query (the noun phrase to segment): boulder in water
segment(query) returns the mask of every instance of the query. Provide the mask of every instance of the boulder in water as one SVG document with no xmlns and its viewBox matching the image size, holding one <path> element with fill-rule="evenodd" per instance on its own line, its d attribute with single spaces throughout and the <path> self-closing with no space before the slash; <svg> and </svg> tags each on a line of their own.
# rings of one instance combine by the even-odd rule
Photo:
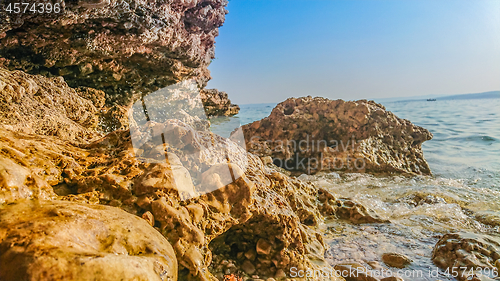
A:
<svg viewBox="0 0 500 281">
<path fill-rule="evenodd" d="M 423 155 L 422 142 L 432 139 L 432 134 L 424 128 L 414 125 L 410 121 L 399 118 L 391 112 L 386 110 L 383 106 L 372 101 L 361 100 L 355 101 L 331 100 L 324 98 L 304 97 L 306 98 L 290 98 L 276 106 L 267 118 L 243 126 L 247 150 L 259 156 L 271 156 L 275 165 L 291 171 L 311 174 L 321 171 L 336 171 L 382 173 L 395 173 L 427 175 L 431 174 L 430 168 Z"/>
</svg>

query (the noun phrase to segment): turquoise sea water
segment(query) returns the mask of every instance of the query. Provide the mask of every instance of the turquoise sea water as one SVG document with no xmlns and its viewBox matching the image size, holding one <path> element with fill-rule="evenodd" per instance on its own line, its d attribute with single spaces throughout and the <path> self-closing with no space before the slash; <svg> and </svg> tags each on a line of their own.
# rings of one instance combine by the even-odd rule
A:
<svg viewBox="0 0 500 281">
<path fill-rule="evenodd" d="M 312 175 L 300 175 L 300 179 L 329 190 L 338 196 L 353 198 L 391 222 L 378 224 L 356 225 L 336 220 L 329 222 L 322 226 L 325 240 L 330 246 L 325 256 L 332 265 L 348 262 L 364 263 L 368 261 L 381 261 L 381 255 L 388 252 L 404 253 L 414 261 L 404 273 L 419 275 L 403 278 L 407 280 L 455 280 L 440 269 L 437 277 L 428 273 L 437 269 L 431 260 L 433 247 L 442 235 L 451 232 L 463 231 L 496 235 L 500 234 L 500 99 L 472 99 L 466 100 L 387 102 L 381 102 L 389 110 L 399 116 L 427 129 L 433 133 L 434 138 L 423 144 L 424 155 L 431 167 L 433 175 L 408 178 L 398 176 L 378 177 L 366 174 L 350 174 L 328 173 Z M 260 104 L 256 105 L 243 105 L 239 114 L 231 118 L 218 118 L 212 121 L 213 131 L 226 136 L 239 125 L 253 122 L 269 115 L 275 104 Z M 484 215 L 490 218 L 490 223 L 479 218 Z"/>
</svg>

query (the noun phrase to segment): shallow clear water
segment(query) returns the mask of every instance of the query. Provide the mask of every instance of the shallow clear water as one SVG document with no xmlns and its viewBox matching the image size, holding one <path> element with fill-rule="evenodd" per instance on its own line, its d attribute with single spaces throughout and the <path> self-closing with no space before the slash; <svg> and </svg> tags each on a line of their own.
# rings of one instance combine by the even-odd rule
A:
<svg viewBox="0 0 500 281">
<path fill-rule="evenodd" d="M 431 167 L 434 176 L 422 176 L 410 178 L 398 177 L 378 177 L 362 174 L 339 174 L 335 173 L 299 176 L 301 179 L 330 190 L 339 196 L 353 198 L 391 222 L 388 223 L 356 225 L 336 220 L 329 222 L 322 226 L 325 238 L 330 247 L 326 257 L 331 264 L 352 261 L 362 263 L 370 261 L 381 261 L 381 255 L 388 252 L 396 252 L 406 254 L 414 261 L 404 272 L 414 276 L 403 276 L 405 280 L 450 280 L 440 272 L 438 277 L 428 273 L 436 269 L 431 260 L 432 250 L 441 235 L 449 232 L 466 231 L 494 234 L 500 234 L 500 225 L 487 225 L 477 220 L 476 215 L 486 213 L 500 220 L 500 99 L 472 99 L 466 100 L 391 102 L 383 103 L 386 108 L 399 116 L 425 128 L 433 133 L 434 138 L 423 145 L 424 155 Z M 214 124 L 213 130 L 226 136 L 240 124 L 247 124 L 268 116 L 275 104 L 262 104 L 258 105 L 242 105 L 239 115 Z"/>
</svg>

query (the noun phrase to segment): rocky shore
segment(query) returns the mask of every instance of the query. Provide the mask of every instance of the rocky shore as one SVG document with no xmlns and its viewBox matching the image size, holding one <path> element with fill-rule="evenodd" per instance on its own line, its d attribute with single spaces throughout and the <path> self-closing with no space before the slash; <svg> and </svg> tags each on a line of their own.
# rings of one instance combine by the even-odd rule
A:
<svg viewBox="0 0 500 281">
<path fill-rule="evenodd" d="M 62 13 L 37 15 L 0 13 L 0 110 L 0 281 L 35 280 L 239 280 L 402 280 L 398 277 L 376 278 L 366 274 L 381 268 L 407 268 L 414 261 L 399 253 L 389 252 L 376 258 L 349 263 L 328 263 L 325 257 L 328 247 L 322 232 L 325 222 L 354 225 L 390 225 L 390 221 L 356 200 L 290 175 L 290 170 L 296 173 L 330 172 L 331 168 L 286 168 L 291 165 L 327 155 L 355 165 L 347 159 L 362 159 L 365 166 L 355 172 L 411 175 L 431 175 L 420 145 L 433 136 L 428 131 L 396 116 L 376 103 L 367 101 L 347 102 L 308 97 L 288 100 L 277 106 L 269 117 L 244 127 L 245 144 L 234 137 L 227 139 L 211 133 L 207 122 L 189 110 L 204 102 L 204 115 L 233 115 L 238 111 L 223 91 L 204 90 L 182 102 L 179 92 L 184 86 L 202 90 L 210 77 L 207 67 L 213 57 L 215 37 L 226 13 L 226 0 L 112 1 L 61 2 Z M 433 255 L 434 262 L 443 269 L 456 265 L 486 268 L 499 267 L 499 241 L 486 235 L 448 234 L 439 241 Z M 339 271 L 362 268 L 365 273 L 358 276 L 325 276 L 324 272 Z M 169 89 L 172 99 L 165 99 L 157 90 L 172 85 L 181 85 Z M 306 139 L 298 151 L 287 145 Z M 166 112 L 159 99 L 176 110 Z M 157 105 L 157 112 L 147 108 L 147 103 Z M 299 157 L 297 162 L 285 162 L 292 156 Z M 273 145 L 283 140 L 280 151 Z"/>
</svg>

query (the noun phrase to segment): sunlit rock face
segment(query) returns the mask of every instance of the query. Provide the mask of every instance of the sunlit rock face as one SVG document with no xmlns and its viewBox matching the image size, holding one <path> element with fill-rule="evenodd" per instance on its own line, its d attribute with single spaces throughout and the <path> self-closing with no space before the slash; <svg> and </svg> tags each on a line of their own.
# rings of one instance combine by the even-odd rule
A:
<svg viewBox="0 0 500 281">
<path fill-rule="evenodd" d="M 40 201 L 23 200 L 0 208 L 0 279 L 5 281 L 32 280 L 101 280 L 105 281 L 126 280 L 176 281 L 178 271 L 176 258 L 172 247 L 167 240 L 144 220 L 115 207 L 59 201 Z"/>
<path fill-rule="evenodd" d="M 327 193 L 278 171 L 272 166 L 265 166 L 259 158 L 248 153 L 236 143 L 228 147 L 234 159 L 229 165 L 224 157 L 215 158 L 208 155 L 184 153 L 167 142 L 160 147 L 148 147 L 139 158 L 128 131 L 116 131 L 99 140 L 89 144 L 77 144 L 52 137 L 20 134 L 0 129 L 1 143 L 6 160 L 16 164 L 16 169 L 25 173 L 17 175 L 0 171 L 0 209 L 15 203 L 23 198 L 51 200 L 56 199 L 91 204 L 99 204 L 115 206 L 144 219 L 166 237 L 173 247 L 179 264 L 179 280 L 212 280 L 218 274 L 221 263 L 230 259 L 239 268 L 256 268 L 254 274 L 267 278 L 281 275 L 293 268 L 311 269 L 330 266 L 324 262 L 325 245 L 319 232 L 315 229 L 324 219 L 322 213 L 349 219 L 344 207 L 330 206 L 328 214 L 322 211 L 317 203 Z M 192 138 L 175 138 L 182 141 L 182 145 L 196 148 L 205 136 L 216 146 L 225 145 L 230 141 L 203 131 L 195 131 L 180 120 L 168 120 L 166 124 L 175 124 L 179 134 L 190 130 Z M 144 161 L 144 157 L 166 156 L 172 161 Z M 195 167 L 210 167 L 201 174 L 201 181 L 196 181 Z M 222 171 L 232 169 L 235 179 L 228 180 Z M 188 200 L 182 195 L 186 192 L 199 192 Z M 353 219 L 358 220 L 359 212 L 353 210 Z M 239 162 L 243 158 L 246 162 L 246 169 Z M 12 183 L 9 187 L 2 183 Z"/>
<path fill-rule="evenodd" d="M 71 87 L 84 86 L 105 91 L 108 103 L 127 104 L 134 95 L 140 96 L 188 78 L 194 78 L 200 86 L 204 86 L 210 77 L 207 67 L 214 56 L 214 45 L 219 27 L 224 23 L 227 0 L 187 0 L 155 1 L 107 0 L 97 1 L 84 0 L 80 1 L 62 1 L 59 13 L 54 9 L 49 13 L 9 13 L 3 8 L 0 12 L 0 64 L 10 69 L 19 69 L 31 74 L 41 74 L 47 76 L 62 76 Z M 30 0 L 25 2 L 31 4 L 39 1 Z"/>
<path fill-rule="evenodd" d="M 247 150 L 260 156 L 272 156 L 274 164 L 291 171 L 313 174 L 319 171 L 337 171 L 383 173 L 397 173 L 430 175 L 431 171 L 424 157 L 421 146 L 423 142 L 432 138 L 432 134 L 424 128 L 414 125 L 410 121 L 399 118 L 381 105 L 371 101 L 362 100 L 358 101 L 331 100 L 324 98 L 304 97 L 306 98 L 291 98 L 277 105 L 267 118 L 243 126 Z"/>
</svg>

